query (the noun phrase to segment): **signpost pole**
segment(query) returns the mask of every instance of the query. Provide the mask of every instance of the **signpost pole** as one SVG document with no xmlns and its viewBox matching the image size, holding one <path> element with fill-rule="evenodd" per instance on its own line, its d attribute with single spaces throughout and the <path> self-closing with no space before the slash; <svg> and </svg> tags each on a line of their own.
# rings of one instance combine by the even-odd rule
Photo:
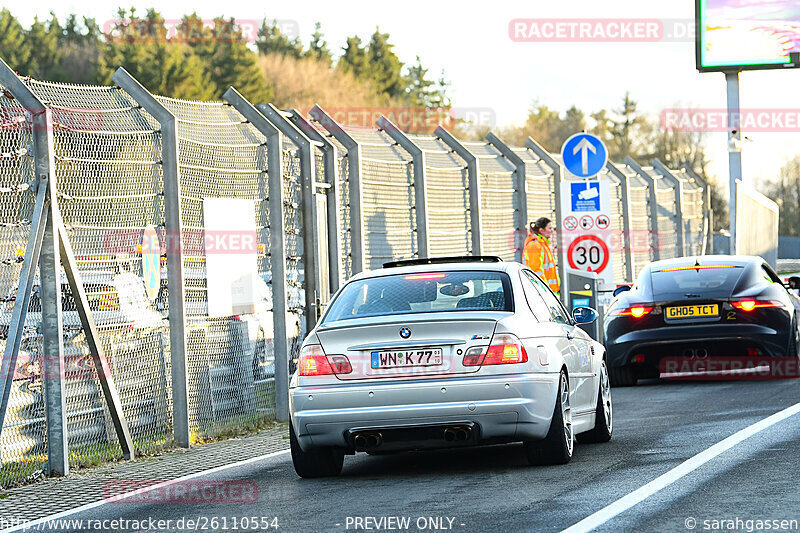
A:
<svg viewBox="0 0 800 533">
<path fill-rule="evenodd" d="M 725 72 L 727 100 L 728 132 L 729 172 L 729 204 L 730 254 L 736 254 L 736 215 L 737 211 L 736 196 L 737 182 L 742 180 L 740 112 L 739 93 L 739 71 Z"/>
</svg>

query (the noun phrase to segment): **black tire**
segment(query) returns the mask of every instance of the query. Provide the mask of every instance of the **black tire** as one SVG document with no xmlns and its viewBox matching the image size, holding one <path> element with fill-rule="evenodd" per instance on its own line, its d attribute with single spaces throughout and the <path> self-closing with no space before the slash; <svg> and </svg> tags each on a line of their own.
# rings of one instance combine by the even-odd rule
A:
<svg viewBox="0 0 800 533">
<path fill-rule="evenodd" d="M 612 436 L 613 426 L 613 412 L 611 400 L 611 394 L 609 378 L 606 366 L 605 361 L 601 361 L 600 380 L 595 416 L 595 427 L 590 431 L 577 435 L 578 442 L 583 443 L 601 443 L 610 441 Z"/>
<path fill-rule="evenodd" d="M 608 368 L 611 385 L 615 387 L 626 386 L 632 386 L 636 385 L 638 378 L 636 370 L 632 365 L 627 365 L 620 367 L 612 367 Z"/>
<path fill-rule="evenodd" d="M 792 322 L 791 331 L 795 334 L 791 337 L 787 356 L 793 357 L 800 358 L 800 352 L 798 352 L 798 336 L 800 336 L 800 332 L 798 332 L 798 326 L 796 320 Z"/>
<path fill-rule="evenodd" d="M 300 447 L 296 437 L 292 424 L 290 422 L 290 446 L 293 464 L 295 470 L 298 476 L 305 478 L 312 478 L 337 476 L 342 472 L 344 452 L 331 447 L 324 447 L 303 451 Z"/>
<path fill-rule="evenodd" d="M 566 464 L 572 459 L 574 448 L 574 433 L 572 427 L 572 419 L 568 393 L 569 387 L 567 377 L 563 369 L 560 374 L 558 391 L 550 427 L 546 436 L 543 440 L 524 442 L 524 447 L 528 462 L 532 465 L 549 465 Z M 564 408 L 563 398 L 566 398 L 566 408 Z M 565 424 L 565 412 L 566 414 L 567 424 Z"/>
</svg>

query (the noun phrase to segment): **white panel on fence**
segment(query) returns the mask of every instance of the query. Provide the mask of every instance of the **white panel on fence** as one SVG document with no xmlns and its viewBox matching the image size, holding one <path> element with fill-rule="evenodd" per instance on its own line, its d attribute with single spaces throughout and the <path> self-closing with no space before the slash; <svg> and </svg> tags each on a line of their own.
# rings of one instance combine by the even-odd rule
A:
<svg viewBox="0 0 800 533">
<path fill-rule="evenodd" d="M 208 307 L 208 316 L 219 317 L 253 313 L 255 303 L 253 297 L 256 279 L 258 275 L 257 264 L 255 209 L 254 201 L 247 199 L 215 198 L 203 198 L 205 237 Z"/>
</svg>

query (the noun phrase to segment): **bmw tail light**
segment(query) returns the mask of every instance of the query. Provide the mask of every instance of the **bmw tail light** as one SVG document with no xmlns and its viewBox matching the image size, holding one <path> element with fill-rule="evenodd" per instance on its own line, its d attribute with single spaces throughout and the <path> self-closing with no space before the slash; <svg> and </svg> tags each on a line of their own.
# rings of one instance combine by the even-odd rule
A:
<svg viewBox="0 0 800 533">
<path fill-rule="evenodd" d="M 338 355 L 326 356 L 320 345 L 309 345 L 304 347 L 301 351 L 299 359 L 299 376 L 313 376 L 343 374 L 348 374 L 352 372 L 352 368 L 347 357 L 343 355 Z"/>
<path fill-rule="evenodd" d="M 652 312 L 655 306 L 638 305 L 634 305 L 626 308 L 621 308 L 611 311 L 610 315 L 617 316 L 630 316 L 636 318 L 640 318 Z"/>
<path fill-rule="evenodd" d="M 332 369 L 335 374 L 348 374 L 352 372 L 352 368 L 348 358 L 343 355 L 332 355 L 327 357 L 329 363 Z"/>
<path fill-rule="evenodd" d="M 463 362 L 463 366 L 474 366 L 507 364 L 524 363 L 528 361 L 528 356 L 526 351 L 520 340 L 516 336 L 509 334 L 498 334 L 493 337 L 491 344 L 488 348 L 484 347 L 474 347 L 467 350 Z"/>
<path fill-rule="evenodd" d="M 760 308 L 767 308 L 784 307 L 781 302 L 765 300 L 759 300 L 752 299 L 748 300 L 733 301 L 731 304 L 736 309 L 744 311 L 751 311 Z"/>
</svg>

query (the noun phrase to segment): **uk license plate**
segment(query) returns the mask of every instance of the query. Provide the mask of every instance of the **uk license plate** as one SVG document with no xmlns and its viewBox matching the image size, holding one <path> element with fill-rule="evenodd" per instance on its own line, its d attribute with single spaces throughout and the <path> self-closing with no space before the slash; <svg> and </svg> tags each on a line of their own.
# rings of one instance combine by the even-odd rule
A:
<svg viewBox="0 0 800 533">
<path fill-rule="evenodd" d="M 379 351 L 371 352 L 371 368 L 375 369 L 392 368 L 421 367 L 442 365 L 442 348 L 423 348 L 425 349 L 405 350 Z"/>
<path fill-rule="evenodd" d="M 678 306 L 666 308 L 666 319 L 683 319 L 703 317 L 712 317 L 718 315 L 718 304 L 707 304 L 705 305 Z"/>
</svg>

